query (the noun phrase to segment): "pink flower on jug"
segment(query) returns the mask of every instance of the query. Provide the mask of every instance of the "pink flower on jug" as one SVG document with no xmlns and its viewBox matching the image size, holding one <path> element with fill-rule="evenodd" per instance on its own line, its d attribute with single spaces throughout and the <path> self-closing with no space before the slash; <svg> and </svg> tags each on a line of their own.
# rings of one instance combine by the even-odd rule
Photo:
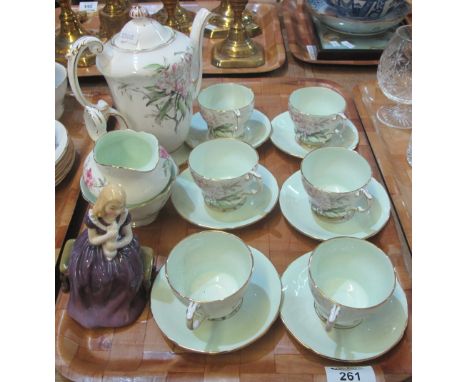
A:
<svg viewBox="0 0 468 382">
<path fill-rule="evenodd" d="M 90 188 L 93 187 L 94 182 L 93 181 L 92 169 L 91 168 L 87 168 L 84 174 L 84 179 L 85 183 L 89 189 Z"/>
<path fill-rule="evenodd" d="M 165 159 L 169 158 L 169 154 L 165 148 L 161 146 L 159 146 L 160 156 L 161 158 Z"/>
</svg>

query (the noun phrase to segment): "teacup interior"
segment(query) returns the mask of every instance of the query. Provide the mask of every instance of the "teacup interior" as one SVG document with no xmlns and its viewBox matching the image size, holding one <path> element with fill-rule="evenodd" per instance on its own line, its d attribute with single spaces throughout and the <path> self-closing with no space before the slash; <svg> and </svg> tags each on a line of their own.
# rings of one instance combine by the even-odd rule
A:
<svg viewBox="0 0 468 382">
<path fill-rule="evenodd" d="M 96 162 L 102 165 L 108 165 L 143 171 L 148 171 L 154 168 L 159 156 L 157 141 L 152 135 L 144 133 L 125 130 L 118 130 L 110 132 L 99 138 L 95 145 L 94 152 Z"/>
<path fill-rule="evenodd" d="M 289 103 L 300 112 L 316 116 L 328 116 L 343 112 L 346 110 L 346 101 L 340 94 L 326 87 L 306 87 L 294 91 L 289 98 Z"/>
<path fill-rule="evenodd" d="M 365 185 L 370 181 L 372 174 L 370 166 L 366 160 L 354 151 L 342 148 L 335 148 L 330 147 L 315 150 L 307 155 L 301 164 L 301 171 L 306 180 L 315 187 L 321 190 L 331 192 L 349 192 L 357 190 Z"/>
<path fill-rule="evenodd" d="M 238 238 L 234 235 L 216 231 L 206 231 L 191 236 L 179 243 L 171 252 L 166 265 L 168 279 L 173 288 L 181 295 L 199 302 L 213 301 L 223 299 L 235 293 L 249 280 L 253 266 L 253 260 L 249 248 Z"/>
<path fill-rule="evenodd" d="M 241 85 L 230 83 L 226 84 L 218 84 L 207 87 L 201 91 L 198 97 L 198 101 L 201 107 L 219 111 L 226 110 L 240 109 L 254 102 L 254 94 L 251 89 Z"/>
<path fill-rule="evenodd" d="M 395 280 L 394 270 L 391 262 L 384 252 L 372 244 L 364 240 L 349 238 L 338 238 L 324 242 L 318 246 L 312 255 L 310 265 L 310 275 L 318 287 L 326 297 L 345 306 L 357 308 L 368 308 L 379 304 L 386 300 L 393 291 Z"/>
<path fill-rule="evenodd" d="M 57 63 L 55 63 L 55 86 L 56 88 L 63 83 L 67 75 L 66 70 L 63 66 Z"/>
<path fill-rule="evenodd" d="M 198 174 L 211 179 L 226 179 L 235 178 L 244 175 L 255 167 L 258 161 L 258 155 L 255 149 L 245 143 L 235 139 L 227 139 L 221 138 L 205 142 L 197 146 L 191 153 L 189 157 L 189 167 Z"/>
</svg>

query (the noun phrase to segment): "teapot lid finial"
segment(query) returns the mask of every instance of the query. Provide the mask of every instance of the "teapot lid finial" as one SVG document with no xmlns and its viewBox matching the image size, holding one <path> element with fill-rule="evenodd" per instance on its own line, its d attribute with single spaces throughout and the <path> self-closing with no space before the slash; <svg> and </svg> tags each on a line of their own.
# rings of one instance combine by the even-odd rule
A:
<svg viewBox="0 0 468 382">
<path fill-rule="evenodd" d="M 155 49 L 170 42 L 174 36 L 174 31 L 160 24 L 155 20 L 149 17 L 149 11 L 143 6 L 137 5 L 133 5 L 129 14 L 131 19 L 123 28 L 119 33 L 114 36 L 112 43 L 119 48 L 133 52 L 138 51 Z"/>
<path fill-rule="evenodd" d="M 138 4 L 137 5 L 133 5 L 131 8 L 129 15 L 132 19 L 136 19 L 140 18 L 149 17 L 149 13 L 145 6 L 144 8 Z"/>
</svg>

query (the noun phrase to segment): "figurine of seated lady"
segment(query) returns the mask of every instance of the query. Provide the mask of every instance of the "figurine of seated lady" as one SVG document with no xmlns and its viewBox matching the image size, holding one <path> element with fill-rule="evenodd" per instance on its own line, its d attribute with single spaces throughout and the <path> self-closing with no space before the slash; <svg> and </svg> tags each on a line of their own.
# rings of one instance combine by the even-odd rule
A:
<svg viewBox="0 0 468 382">
<path fill-rule="evenodd" d="M 132 232 L 130 215 L 125 207 L 126 195 L 123 189 L 117 185 L 110 184 L 103 188 L 95 204 L 86 217 L 85 222 L 87 228 L 74 243 L 67 270 L 70 292 L 70 297 L 67 309 L 69 315 L 83 326 L 87 328 L 112 327 L 120 327 L 130 324 L 136 320 L 144 308 L 148 297 L 148 285 L 144 282 L 144 266 L 139 243 L 137 239 Z"/>
</svg>

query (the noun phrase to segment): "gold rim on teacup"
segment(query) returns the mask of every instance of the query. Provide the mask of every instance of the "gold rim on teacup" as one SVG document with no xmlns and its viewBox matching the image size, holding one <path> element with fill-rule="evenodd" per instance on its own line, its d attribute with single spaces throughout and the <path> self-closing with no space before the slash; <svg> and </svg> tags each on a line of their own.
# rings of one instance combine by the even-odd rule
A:
<svg viewBox="0 0 468 382">
<path fill-rule="evenodd" d="M 252 148 L 255 153 L 257 160 L 256 159 L 257 164 L 253 167 L 251 171 L 258 166 L 260 158 L 256 149 L 252 145 L 248 143 L 235 138 L 227 137 L 220 137 L 207 141 L 203 142 L 196 146 L 190 153 L 188 160 L 189 170 L 196 174 L 197 176 L 206 180 L 214 181 L 223 180 L 232 180 L 245 175 L 245 174 L 232 177 L 214 178 L 207 177 L 194 170 L 190 164 L 190 160 L 195 150 L 201 146 L 206 143 L 224 140 L 227 141 L 234 141 L 243 144 L 247 145 Z"/>
<path fill-rule="evenodd" d="M 233 82 L 229 82 L 227 83 L 222 83 L 211 85 L 201 90 L 197 98 L 199 105 L 204 108 L 213 112 L 216 112 L 221 113 L 233 111 L 234 109 L 239 110 L 244 108 L 248 106 L 254 101 L 255 97 L 255 95 L 253 91 L 248 87 L 241 84 L 238 84 Z M 250 93 L 251 97 L 250 101 L 245 105 L 237 108 L 225 109 L 217 109 L 209 107 L 200 102 L 201 95 L 208 89 L 210 89 L 216 87 L 221 87 L 224 86 L 233 86 L 245 88 Z"/>
</svg>

